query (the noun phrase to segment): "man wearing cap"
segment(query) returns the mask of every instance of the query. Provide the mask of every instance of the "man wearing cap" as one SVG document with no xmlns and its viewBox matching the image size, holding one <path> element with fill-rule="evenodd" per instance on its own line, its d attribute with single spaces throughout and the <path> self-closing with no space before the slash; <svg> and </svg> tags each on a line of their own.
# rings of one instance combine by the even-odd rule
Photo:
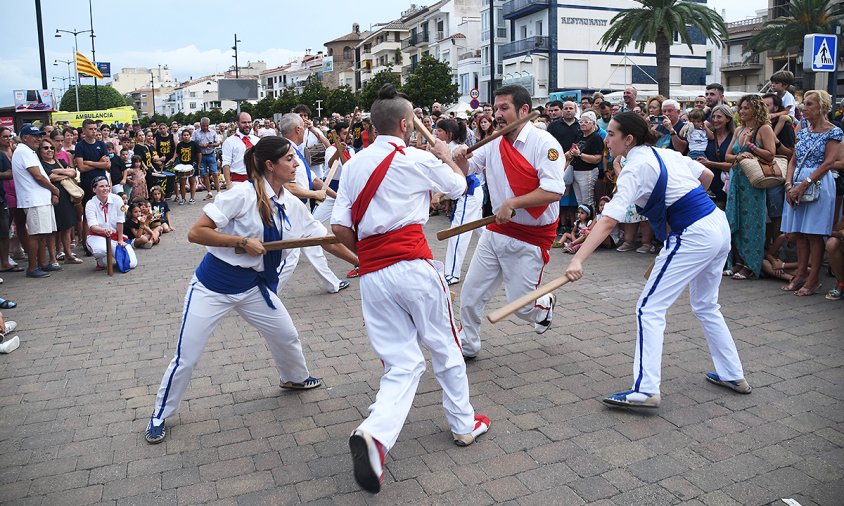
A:
<svg viewBox="0 0 844 506">
<path fill-rule="evenodd" d="M 12 168 L 17 196 L 18 206 L 26 215 L 28 239 L 24 245 L 28 258 L 27 277 L 38 278 L 49 277 L 49 271 L 62 269 L 49 263 L 45 255 L 46 239 L 57 230 L 53 205 L 58 203 L 59 189 L 50 182 L 35 151 L 40 142 L 43 131 L 31 125 L 25 125 L 20 132 L 22 142 L 14 152 L 12 159 Z"/>
</svg>

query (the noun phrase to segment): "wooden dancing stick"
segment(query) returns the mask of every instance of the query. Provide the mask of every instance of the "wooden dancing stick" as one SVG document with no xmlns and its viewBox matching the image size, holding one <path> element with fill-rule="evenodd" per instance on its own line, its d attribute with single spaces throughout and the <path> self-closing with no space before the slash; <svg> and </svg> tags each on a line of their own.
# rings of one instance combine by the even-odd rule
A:
<svg viewBox="0 0 844 506">
<path fill-rule="evenodd" d="M 539 298 L 567 284 L 570 280 L 564 275 L 563 275 L 527 294 L 488 314 L 487 318 L 491 323 L 495 323 L 510 315 L 526 305 L 534 303 Z"/>
<path fill-rule="evenodd" d="M 426 140 L 429 145 L 433 145 L 436 140 L 432 133 L 427 129 L 418 117 L 417 118 L 414 113 L 413 118 L 413 123 L 415 128 L 420 134 L 424 136 Z"/>
<path fill-rule="evenodd" d="M 114 260 L 111 241 L 111 236 L 105 236 L 106 242 L 106 262 L 107 260 L 106 272 L 108 276 L 113 276 L 113 266 Z"/>
<path fill-rule="evenodd" d="M 263 245 L 266 251 L 271 251 L 300 248 L 314 246 L 321 246 L 340 242 L 334 235 L 327 235 L 325 236 L 313 237 L 264 242 Z M 236 254 L 244 254 L 246 250 L 240 247 L 235 247 Z"/>
<path fill-rule="evenodd" d="M 437 232 L 437 239 L 441 241 L 466 232 L 480 228 L 495 222 L 496 216 L 492 215 L 487 217 L 486 217 L 459 225 L 455 227 L 441 230 Z M 512 210 L 511 216 L 515 216 L 515 210 Z"/>
<path fill-rule="evenodd" d="M 497 130 L 492 134 L 480 141 L 469 147 L 465 152 L 469 153 L 496 139 L 497 138 L 507 134 L 519 128 L 527 122 L 532 121 L 540 116 L 539 111 L 534 111 L 529 114 L 520 118 L 516 121 L 499 130 Z"/>
<path fill-rule="evenodd" d="M 339 159 L 334 162 L 330 168 L 329 172 L 323 181 L 323 189 L 327 189 L 335 174 L 339 166 Z"/>
</svg>

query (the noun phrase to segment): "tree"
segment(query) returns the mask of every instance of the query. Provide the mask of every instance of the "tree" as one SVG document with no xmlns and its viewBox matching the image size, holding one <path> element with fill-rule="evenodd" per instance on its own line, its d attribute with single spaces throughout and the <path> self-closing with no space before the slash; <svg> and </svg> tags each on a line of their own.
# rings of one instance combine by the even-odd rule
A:
<svg viewBox="0 0 844 506">
<path fill-rule="evenodd" d="M 257 102 L 255 106 L 255 113 L 256 117 L 261 118 L 272 118 L 275 111 L 276 101 L 271 94 L 267 94 L 264 98 Z"/>
<path fill-rule="evenodd" d="M 72 86 L 63 96 L 59 108 L 63 111 L 80 111 L 97 110 L 95 92 L 93 85 L 79 85 L 79 98 L 80 110 L 76 106 L 76 91 Z M 133 103 L 127 102 L 126 98 L 115 89 L 110 86 L 98 86 L 99 100 L 100 109 L 105 109 L 118 107 L 131 106 Z"/>
<path fill-rule="evenodd" d="M 659 95 L 670 96 L 670 50 L 675 32 L 692 51 L 692 38 L 689 30 L 690 26 L 700 31 L 706 38 L 719 47 L 721 46 L 721 39 L 726 37 L 727 29 L 723 19 L 717 12 L 702 4 L 680 0 L 636 0 L 644 7 L 626 9 L 614 16 L 610 22 L 610 27 L 599 41 L 604 49 L 614 46 L 617 53 L 635 41 L 634 47 L 641 53 L 645 52 L 647 44 L 654 43 L 656 47 L 656 63 Z"/>
<path fill-rule="evenodd" d="M 311 74 L 307 79 L 303 87 L 302 93 L 299 96 L 297 104 L 304 104 L 310 108 L 312 117 L 317 117 L 317 101 L 322 100 L 321 106 L 322 112 L 325 112 L 325 102 L 330 91 L 315 74 Z"/>
<path fill-rule="evenodd" d="M 420 107 L 430 107 L 435 101 L 444 104 L 451 104 L 457 102 L 459 95 L 457 84 L 453 84 L 453 74 L 449 63 L 441 62 L 429 55 L 422 57 L 417 67 L 407 79 L 402 89 L 410 98 L 414 105 Z"/>
<path fill-rule="evenodd" d="M 778 51 L 782 52 L 796 48 L 802 48 L 804 35 L 815 33 L 835 33 L 835 27 L 844 23 L 844 3 L 837 3 L 833 0 L 790 0 L 785 7 L 786 15 L 765 21 L 762 29 L 747 42 L 747 52 Z"/>
<path fill-rule="evenodd" d="M 348 85 L 345 85 L 329 91 L 325 104 L 326 113 L 325 117 L 335 112 L 341 115 L 352 113 L 357 104 L 356 98 L 352 90 Z"/>
<path fill-rule="evenodd" d="M 401 79 L 399 74 L 393 72 L 392 65 L 387 65 L 386 69 L 376 74 L 369 80 L 365 82 L 360 92 L 358 99 L 358 103 L 361 108 L 365 110 L 369 110 L 377 97 L 378 90 L 385 84 L 390 83 L 395 85 L 398 90 L 401 86 Z"/>
</svg>

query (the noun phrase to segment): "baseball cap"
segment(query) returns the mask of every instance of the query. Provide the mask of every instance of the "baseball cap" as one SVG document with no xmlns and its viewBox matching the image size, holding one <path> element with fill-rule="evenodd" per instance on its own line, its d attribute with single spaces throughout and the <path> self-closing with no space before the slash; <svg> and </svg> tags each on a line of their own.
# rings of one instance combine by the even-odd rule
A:
<svg viewBox="0 0 844 506">
<path fill-rule="evenodd" d="M 21 129 L 19 133 L 20 136 L 28 135 L 39 136 L 45 133 L 37 127 L 30 124 L 25 124 Z"/>
</svg>

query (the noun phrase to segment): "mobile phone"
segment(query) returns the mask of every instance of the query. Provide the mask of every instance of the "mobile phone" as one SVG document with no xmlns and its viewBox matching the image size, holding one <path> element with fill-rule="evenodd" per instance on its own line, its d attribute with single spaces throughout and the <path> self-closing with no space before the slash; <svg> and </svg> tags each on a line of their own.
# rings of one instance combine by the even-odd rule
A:
<svg viewBox="0 0 844 506">
<path fill-rule="evenodd" d="M 661 115 L 659 116 L 651 116 L 650 122 L 655 125 L 662 124 L 665 118 L 666 117 Z"/>
</svg>

